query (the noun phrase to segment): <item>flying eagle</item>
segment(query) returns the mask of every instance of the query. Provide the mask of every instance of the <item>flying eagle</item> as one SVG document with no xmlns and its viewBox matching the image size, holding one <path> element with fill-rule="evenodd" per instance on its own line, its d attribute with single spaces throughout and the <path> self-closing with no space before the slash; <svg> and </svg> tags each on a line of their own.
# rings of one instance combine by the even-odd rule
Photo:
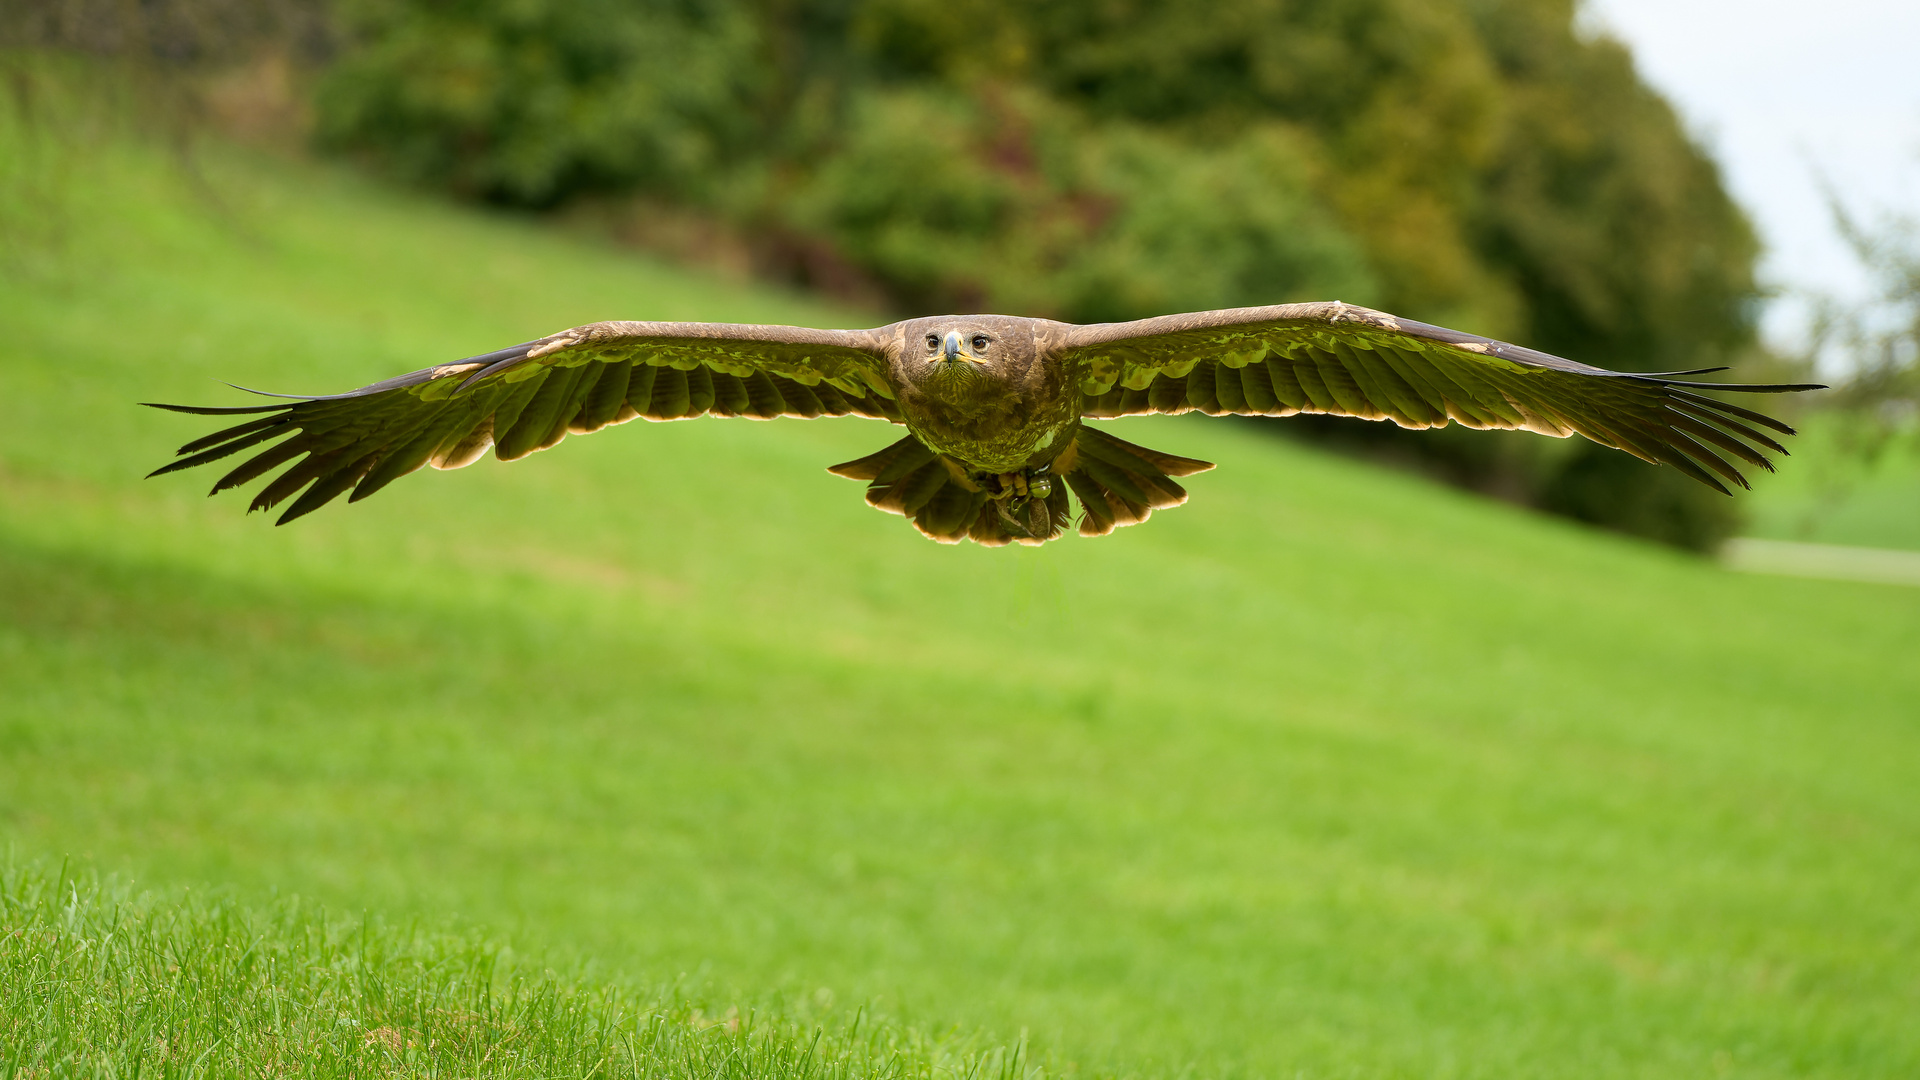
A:
<svg viewBox="0 0 1920 1080">
<path fill-rule="evenodd" d="M 1771 470 L 1765 451 L 1787 452 L 1768 432 L 1793 434 L 1787 424 L 1697 391 L 1786 392 L 1821 388 L 1798 384 L 1723 384 L 1685 380 L 1713 369 L 1655 374 L 1622 373 L 1340 302 L 1240 308 L 1091 326 L 991 314 L 919 318 L 867 330 L 676 322 L 600 322 L 337 394 L 250 407 L 155 406 L 190 414 L 259 416 L 191 442 L 153 476 L 194 467 L 265 445 L 214 484 L 215 494 L 292 463 L 256 494 L 250 509 L 265 510 L 293 497 L 278 524 L 303 516 L 348 492 L 356 502 L 420 467 L 460 468 L 488 451 L 509 462 L 565 439 L 638 418 L 662 422 L 708 415 L 757 419 L 857 415 L 903 424 L 908 434 L 883 450 L 829 470 L 866 483 L 870 505 L 909 518 L 921 533 L 942 543 L 1039 544 L 1064 534 L 1078 498 L 1081 536 L 1099 536 L 1187 500 L 1178 478 L 1213 468 L 1211 463 L 1146 449 L 1084 423 L 1088 420 L 1141 414 L 1344 415 L 1431 429 L 1450 423 L 1583 437 L 1680 470 L 1722 493 L 1747 482 L 1730 458 Z"/>
</svg>

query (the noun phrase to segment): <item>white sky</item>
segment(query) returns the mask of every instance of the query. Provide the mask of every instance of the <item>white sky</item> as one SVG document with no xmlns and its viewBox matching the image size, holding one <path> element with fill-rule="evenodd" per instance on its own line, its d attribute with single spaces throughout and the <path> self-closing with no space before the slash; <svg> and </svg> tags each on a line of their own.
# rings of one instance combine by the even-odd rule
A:
<svg viewBox="0 0 1920 1080">
<path fill-rule="evenodd" d="M 1815 3 L 1779 0 L 1584 0 L 1583 23 L 1628 43 L 1643 76 L 1677 106 L 1690 130 L 1720 161 L 1731 189 L 1753 218 L 1768 248 L 1763 277 L 1790 293 L 1770 306 L 1765 325 L 1769 339 L 1789 347 L 1799 339 L 1805 313 L 1790 292 L 1805 289 L 1854 298 L 1866 292 L 1865 277 L 1834 231 L 1814 175 L 1823 173 L 1861 217 L 1880 207 L 1920 214 L 1920 0 L 1825 0 Z"/>
</svg>

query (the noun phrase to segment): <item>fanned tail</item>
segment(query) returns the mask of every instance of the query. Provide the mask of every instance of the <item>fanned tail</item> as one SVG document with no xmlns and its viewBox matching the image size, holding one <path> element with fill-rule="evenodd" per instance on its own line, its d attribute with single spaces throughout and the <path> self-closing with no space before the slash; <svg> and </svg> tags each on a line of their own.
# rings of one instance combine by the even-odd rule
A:
<svg viewBox="0 0 1920 1080">
<path fill-rule="evenodd" d="M 1004 504 L 971 479 L 964 468 L 950 458 L 936 453 L 911 435 L 869 456 L 830 467 L 829 471 L 846 478 L 869 481 L 865 500 L 875 508 L 907 517 L 922 534 L 941 543 L 953 544 L 969 539 L 987 546 L 1003 546 L 1013 541 L 1034 546 L 1061 535 L 1071 520 L 1071 503 L 1063 489 L 1057 489 L 1045 500 L 1034 499 L 1019 515 L 1004 514 Z"/>
<path fill-rule="evenodd" d="M 1212 469 L 1211 463 L 1155 451 L 1084 426 L 1052 466 L 1053 489 L 1044 497 L 1021 501 L 995 498 L 957 462 L 930 449 L 910 435 L 873 454 L 829 468 L 836 475 L 869 482 L 865 499 L 874 507 L 909 518 L 920 533 L 944 544 L 970 539 L 985 546 L 1037 545 L 1062 536 L 1072 521 L 1072 492 L 1081 502 L 1080 536 L 1102 536 L 1118 527 L 1146 521 L 1154 511 L 1186 502 L 1187 491 L 1171 478 Z"/>
<path fill-rule="evenodd" d="M 1187 501 L 1188 493 L 1172 477 L 1190 475 L 1215 468 L 1212 463 L 1160 452 L 1122 440 L 1101 430 L 1082 426 L 1073 444 L 1056 462 L 1055 469 L 1079 499 L 1083 510 L 1078 533 L 1083 536 L 1103 536 L 1117 528 L 1146 521 L 1154 510 L 1175 507 Z"/>
</svg>

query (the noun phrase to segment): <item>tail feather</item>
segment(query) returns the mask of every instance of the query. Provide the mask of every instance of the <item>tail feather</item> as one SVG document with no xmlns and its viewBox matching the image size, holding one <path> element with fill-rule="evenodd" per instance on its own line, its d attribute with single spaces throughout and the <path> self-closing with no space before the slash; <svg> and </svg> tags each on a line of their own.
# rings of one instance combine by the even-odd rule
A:
<svg viewBox="0 0 1920 1080">
<path fill-rule="evenodd" d="M 857 480 L 877 480 L 892 467 L 902 464 L 911 469 L 934 459 L 934 452 L 910 434 L 879 451 L 861 458 L 829 467 L 828 471 L 840 476 Z"/>
<path fill-rule="evenodd" d="M 1155 510 L 1183 505 L 1189 496 L 1184 488 L 1170 477 L 1190 475 L 1212 469 L 1213 463 L 1160 452 L 1121 439 L 1098 429 L 1081 427 L 1070 448 L 1055 464 L 1080 501 L 1083 509 L 1079 532 L 1083 536 L 1104 536 L 1118 527 L 1145 522 Z"/>
<path fill-rule="evenodd" d="M 1011 500 L 996 499 L 969 478 L 964 468 L 909 435 L 873 454 L 829 468 L 836 475 L 869 482 L 865 498 L 873 507 L 909 518 L 920 533 L 944 544 L 970 539 L 985 546 L 1037 545 L 1062 536 L 1071 522 L 1074 497 L 1081 503 L 1080 536 L 1104 536 L 1115 528 L 1146 521 L 1154 511 L 1183 504 L 1189 496 L 1173 478 L 1212 469 L 1212 463 L 1151 450 L 1084 426 L 1052 466 L 1055 480 L 1051 494 L 1013 510 Z"/>
<path fill-rule="evenodd" d="M 1123 440 L 1104 431 L 1083 426 L 1076 434 L 1075 447 L 1083 454 L 1103 460 L 1122 468 L 1148 475 L 1140 469 L 1142 463 L 1162 476 L 1181 477 L 1210 470 L 1216 467 L 1213 463 L 1157 451 Z"/>
</svg>

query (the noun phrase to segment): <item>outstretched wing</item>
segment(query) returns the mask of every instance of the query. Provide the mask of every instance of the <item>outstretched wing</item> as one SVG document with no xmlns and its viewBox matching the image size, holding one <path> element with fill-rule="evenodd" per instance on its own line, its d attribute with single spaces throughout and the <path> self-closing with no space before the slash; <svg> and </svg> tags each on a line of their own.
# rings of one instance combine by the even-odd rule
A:
<svg viewBox="0 0 1920 1080">
<path fill-rule="evenodd" d="M 1772 418 L 1695 392 L 1702 389 L 1765 393 L 1821 389 L 1811 384 L 1722 384 L 1682 380 L 1705 371 L 1646 374 L 1613 372 L 1512 345 L 1335 302 L 1235 309 L 1072 328 L 1059 355 L 1087 394 L 1086 417 L 1183 412 L 1283 416 L 1306 412 L 1391 420 L 1406 428 L 1440 427 L 1455 421 L 1474 428 L 1524 429 L 1561 438 L 1577 433 L 1653 462 L 1669 464 L 1721 492 L 1748 482 L 1723 454 L 1772 471 L 1764 450 L 1787 451 L 1761 428 L 1792 435 L 1793 429 Z"/>
<path fill-rule="evenodd" d="M 389 379 L 345 394 L 295 399 L 286 404 L 231 408 L 156 405 L 173 411 L 213 415 L 264 414 L 188 443 L 175 461 L 151 475 L 191 468 L 267 444 L 216 482 L 214 492 L 248 483 L 283 465 L 289 465 L 257 494 L 249 508 L 265 510 L 301 492 L 277 522 L 283 525 L 350 491 L 355 502 L 424 465 L 456 469 L 477 460 L 490 446 L 502 461 L 554 446 L 571 433 L 584 433 L 638 418 L 662 421 L 713 415 L 762 419 L 854 414 L 900 422 L 885 374 L 883 332 L 699 323 L 604 322 L 576 328 L 532 342 Z"/>
</svg>

